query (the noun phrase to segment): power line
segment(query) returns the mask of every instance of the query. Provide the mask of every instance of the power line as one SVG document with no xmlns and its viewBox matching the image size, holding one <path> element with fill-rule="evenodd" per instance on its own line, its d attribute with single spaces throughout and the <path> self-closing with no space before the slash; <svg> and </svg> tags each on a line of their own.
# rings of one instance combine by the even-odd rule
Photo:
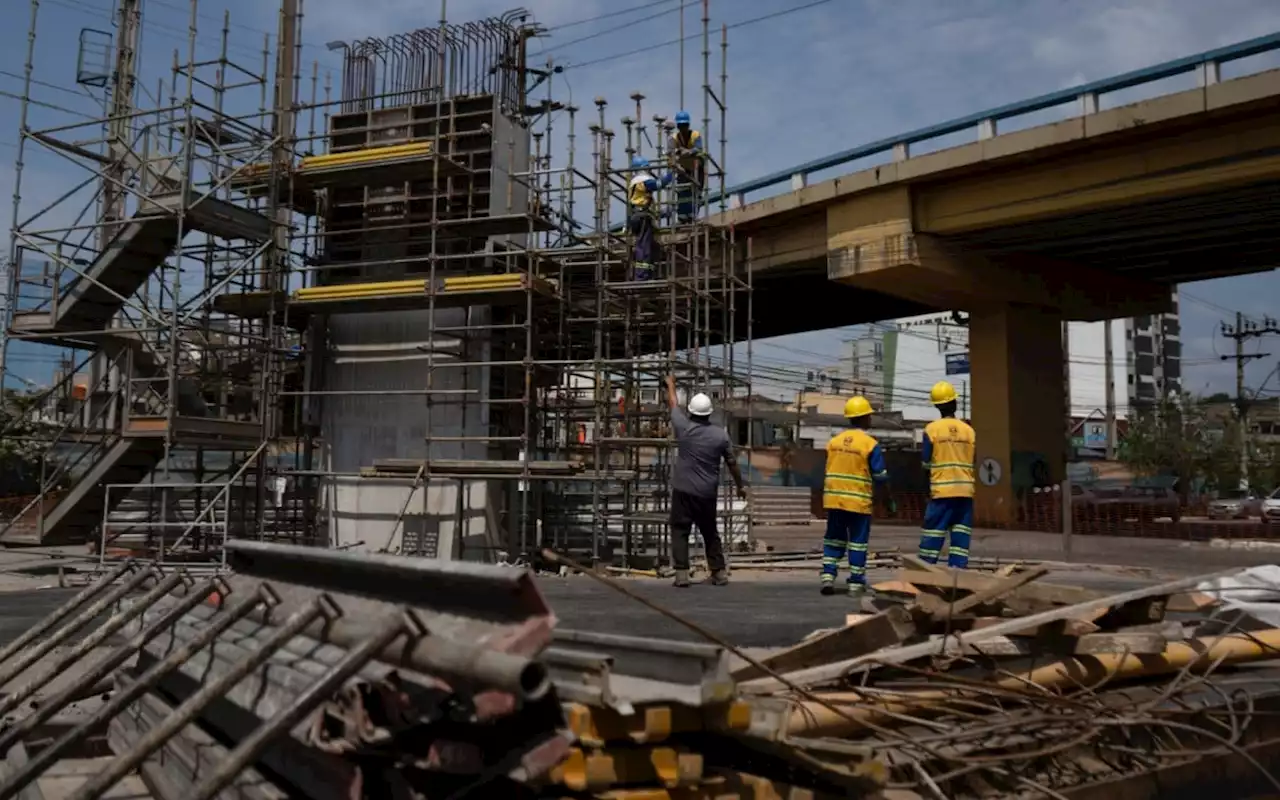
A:
<svg viewBox="0 0 1280 800">
<path fill-rule="evenodd" d="M 547 32 L 555 31 L 603 20 L 669 3 L 676 0 L 653 0 L 653 1 L 640 4 L 626 8 L 613 11 L 548 27 Z"/>
<path fill-rule="evenodd" d="M 702 36 L 701 32 L 612 55 L 567 65 L 565 69 L 569 69 L 594 65 L 622 59 L 663 48 L 680 44 L 682 42 L 699 40 Z M 813 0 L 802 5 L 739 21 L 726 26 L 727 30 L 732 30 L 803 11 L 832 2 L 832 0 Z"/>
<path fill-rule="evenodd" d="M 545 52 L 549 52 L 567 47 L 620 31 L 632 28 L 639 24 L 657 19 L 683 9 L 679 7 L 662 11 L 612 27 L 590 34 L 545 48 Z"/>
</svg>

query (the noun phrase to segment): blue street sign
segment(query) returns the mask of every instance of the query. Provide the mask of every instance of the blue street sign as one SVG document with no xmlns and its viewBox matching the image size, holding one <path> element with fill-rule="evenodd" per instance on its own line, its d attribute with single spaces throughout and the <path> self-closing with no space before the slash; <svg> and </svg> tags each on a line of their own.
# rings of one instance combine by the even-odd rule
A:
<svg viewBox="0 0 1280 800">
<path fill-rule="evenodd" d="M 969 355 L 967 351 L 962 353 L 949 353 L 945 354 L 945 374 L 949 376 L 954 375 L 966 375 L 970 374 L 970 370 Z"/>
</svg>

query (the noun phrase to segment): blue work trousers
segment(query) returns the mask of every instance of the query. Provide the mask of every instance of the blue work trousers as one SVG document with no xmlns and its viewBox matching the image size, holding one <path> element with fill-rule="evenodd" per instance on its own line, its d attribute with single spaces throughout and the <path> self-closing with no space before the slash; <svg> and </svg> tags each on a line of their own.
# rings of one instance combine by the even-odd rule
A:
<svg viewBox="0 0 1280 800">
<path fill-rule="evenodd" d="M 849 571 L 848 584 L 866 585 L 866 564 L 871 523 L 871 515 L 836 509 L 827 509 L 827 528 L 823 543 L 822 582 L 834 582 L 837 575 L 839 563 L 847 554 Z"/>
<path fill-rule="evenodd" d="M 926 508 L 919 550 L 919 559 L 932 564 L 937 563 L 949 533 L 948 566 L 959 569 L 967 568 L 973 521 L 973 498 L 956 497 L 931 499 Z"/>
</svg>

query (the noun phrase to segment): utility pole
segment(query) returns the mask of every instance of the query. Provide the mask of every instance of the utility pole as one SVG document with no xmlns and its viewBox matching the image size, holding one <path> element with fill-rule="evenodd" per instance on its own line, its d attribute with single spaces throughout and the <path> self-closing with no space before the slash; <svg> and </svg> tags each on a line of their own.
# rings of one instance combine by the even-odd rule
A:
<svg viewBox="0 0 1280 800">
<path fill-rule="evenodd" d="M 137 51 L 141 25 L 141 0 L 121 0 L 117 14 L 117 38 L 110 96 L 107 106 L 106 162 L 102 174 L 102 194 L 99 216 L 98 242 L 100 252 L 105 252 L 126 216 L 128 194 L 124 187 L 129 180 L 128 163 L 131 150 L 135 90 L 137 79 Z M 112 370 L 107 385 L 113 390 L 133 376 L 121 374 L 119 367 L 111 366 L 105 351 L 99 350 L 91 363 L 90 386 L 95 385 L 103 370 Z M 87 423 L 96 413 L 94 397 L 87 397 L 83 409 L 84 419 Z M 115 407 L 107 408 L 105 420 L 110 428 L 118 423 Z"/>
<path fill-rule="evenodd" d="M 1065 417 L 1063 421 L 1064 427 L 1065 449 L 1064 448 L 1065 462 L 1070 463 L 1074 456 L 1072 440 L 1073 425 L 1070 367 L 1069 323 L 1065 318 L 1061 323 L 1061 338 L 1063 369 L 1063 382 Z"/>
<path fill-rule="evenodd" d="M 1237 312 L 1234 327 L 1225 322 L 1221 323 L 1222 336 L 1235 340 L 1235 355 L 1222 355 L 1221 360 L 1235 359 L 1236 365 L 1236 397 L 1238 428 L 1238 444 L 1240 451 L 1240 488 L 1245 491 L 1249 488 L 1247 444 L 1248 410 L 1249 401 L 1245 394 L 1244 377 L 1244 366 L 1247 361 L 1268 357 L 1269 353 L 1256 353 L 1248 354 L 1244 352 L 1244 343 L 1246 339 L 1259 338 L 1268 334 L 1280 334 L 1280 326 L 1275 318 L 1265 317 L 1261 325 L 1254 321 L 1244 319 L 1242 312 Z"/>
<path fill-rule="evenodd" d="M 1114 460 L 1117 440 L 1116 429 L 1116 406 L 1114 372 L 1114 361 L 1112 337 L 1112 321 L 1107 319 L 1104 326 L 1105 345 L 1104 349 L 1105 379 L 1105 410 L 1106 438 L 1106 458 L 1109 462 Z"/>
<path fill-rule="evenodd" d="M 137 47 L 141 22 L 140 0 L 121 0 L 118 13 L 118 29 L 111 96 L 108 108 L 107 154 L 108 162 L 103 171 L 103 191 L 99 235 L 100 249 L 105 249 L 116 231 L 116 224 L 124 218 L 126 193 L 121 185 L 126 177 L 126 162 L 130 147 L 134 93 L 136 85 Z"/>
</svg>

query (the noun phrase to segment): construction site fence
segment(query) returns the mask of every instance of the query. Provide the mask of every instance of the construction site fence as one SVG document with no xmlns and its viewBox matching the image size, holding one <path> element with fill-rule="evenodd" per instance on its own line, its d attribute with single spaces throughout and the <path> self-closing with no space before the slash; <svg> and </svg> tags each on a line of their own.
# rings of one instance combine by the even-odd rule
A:
<svg viewBox="0 0 1280 800">
<path fill-rule="evenodd" d="M 1268 523 L 1256 516 L 1233 519 L 1209 519 L 1207 498 L 1196 496 L 1185 502 L 1168 500 L 1156 502 L 1118 498 L 1113 501 L 1081 501 L 1074 497 L 1070 505 L 1070 531 L 1073 535 L 1131 537 L 1207 542 L 1215 540 L 1280 540 L 1280 524 Z M 979 502 L 975 507 L 974 527 L 1057 533 L 1064 533 L 1063 487 L 1033 488 L 1015 498 L 1013 512 L 1006 517 L 993 514 Z M 892 515 L 878 500 L 874 513 L 877 524 L 921 526 L 929 499 L 927 492 L 896 492 L 892 494 L 897 507 Z M 811 514 L 818 520 L 825 519 L 820 488 L 812 487 L 811 492 Z"/>
</svg>

